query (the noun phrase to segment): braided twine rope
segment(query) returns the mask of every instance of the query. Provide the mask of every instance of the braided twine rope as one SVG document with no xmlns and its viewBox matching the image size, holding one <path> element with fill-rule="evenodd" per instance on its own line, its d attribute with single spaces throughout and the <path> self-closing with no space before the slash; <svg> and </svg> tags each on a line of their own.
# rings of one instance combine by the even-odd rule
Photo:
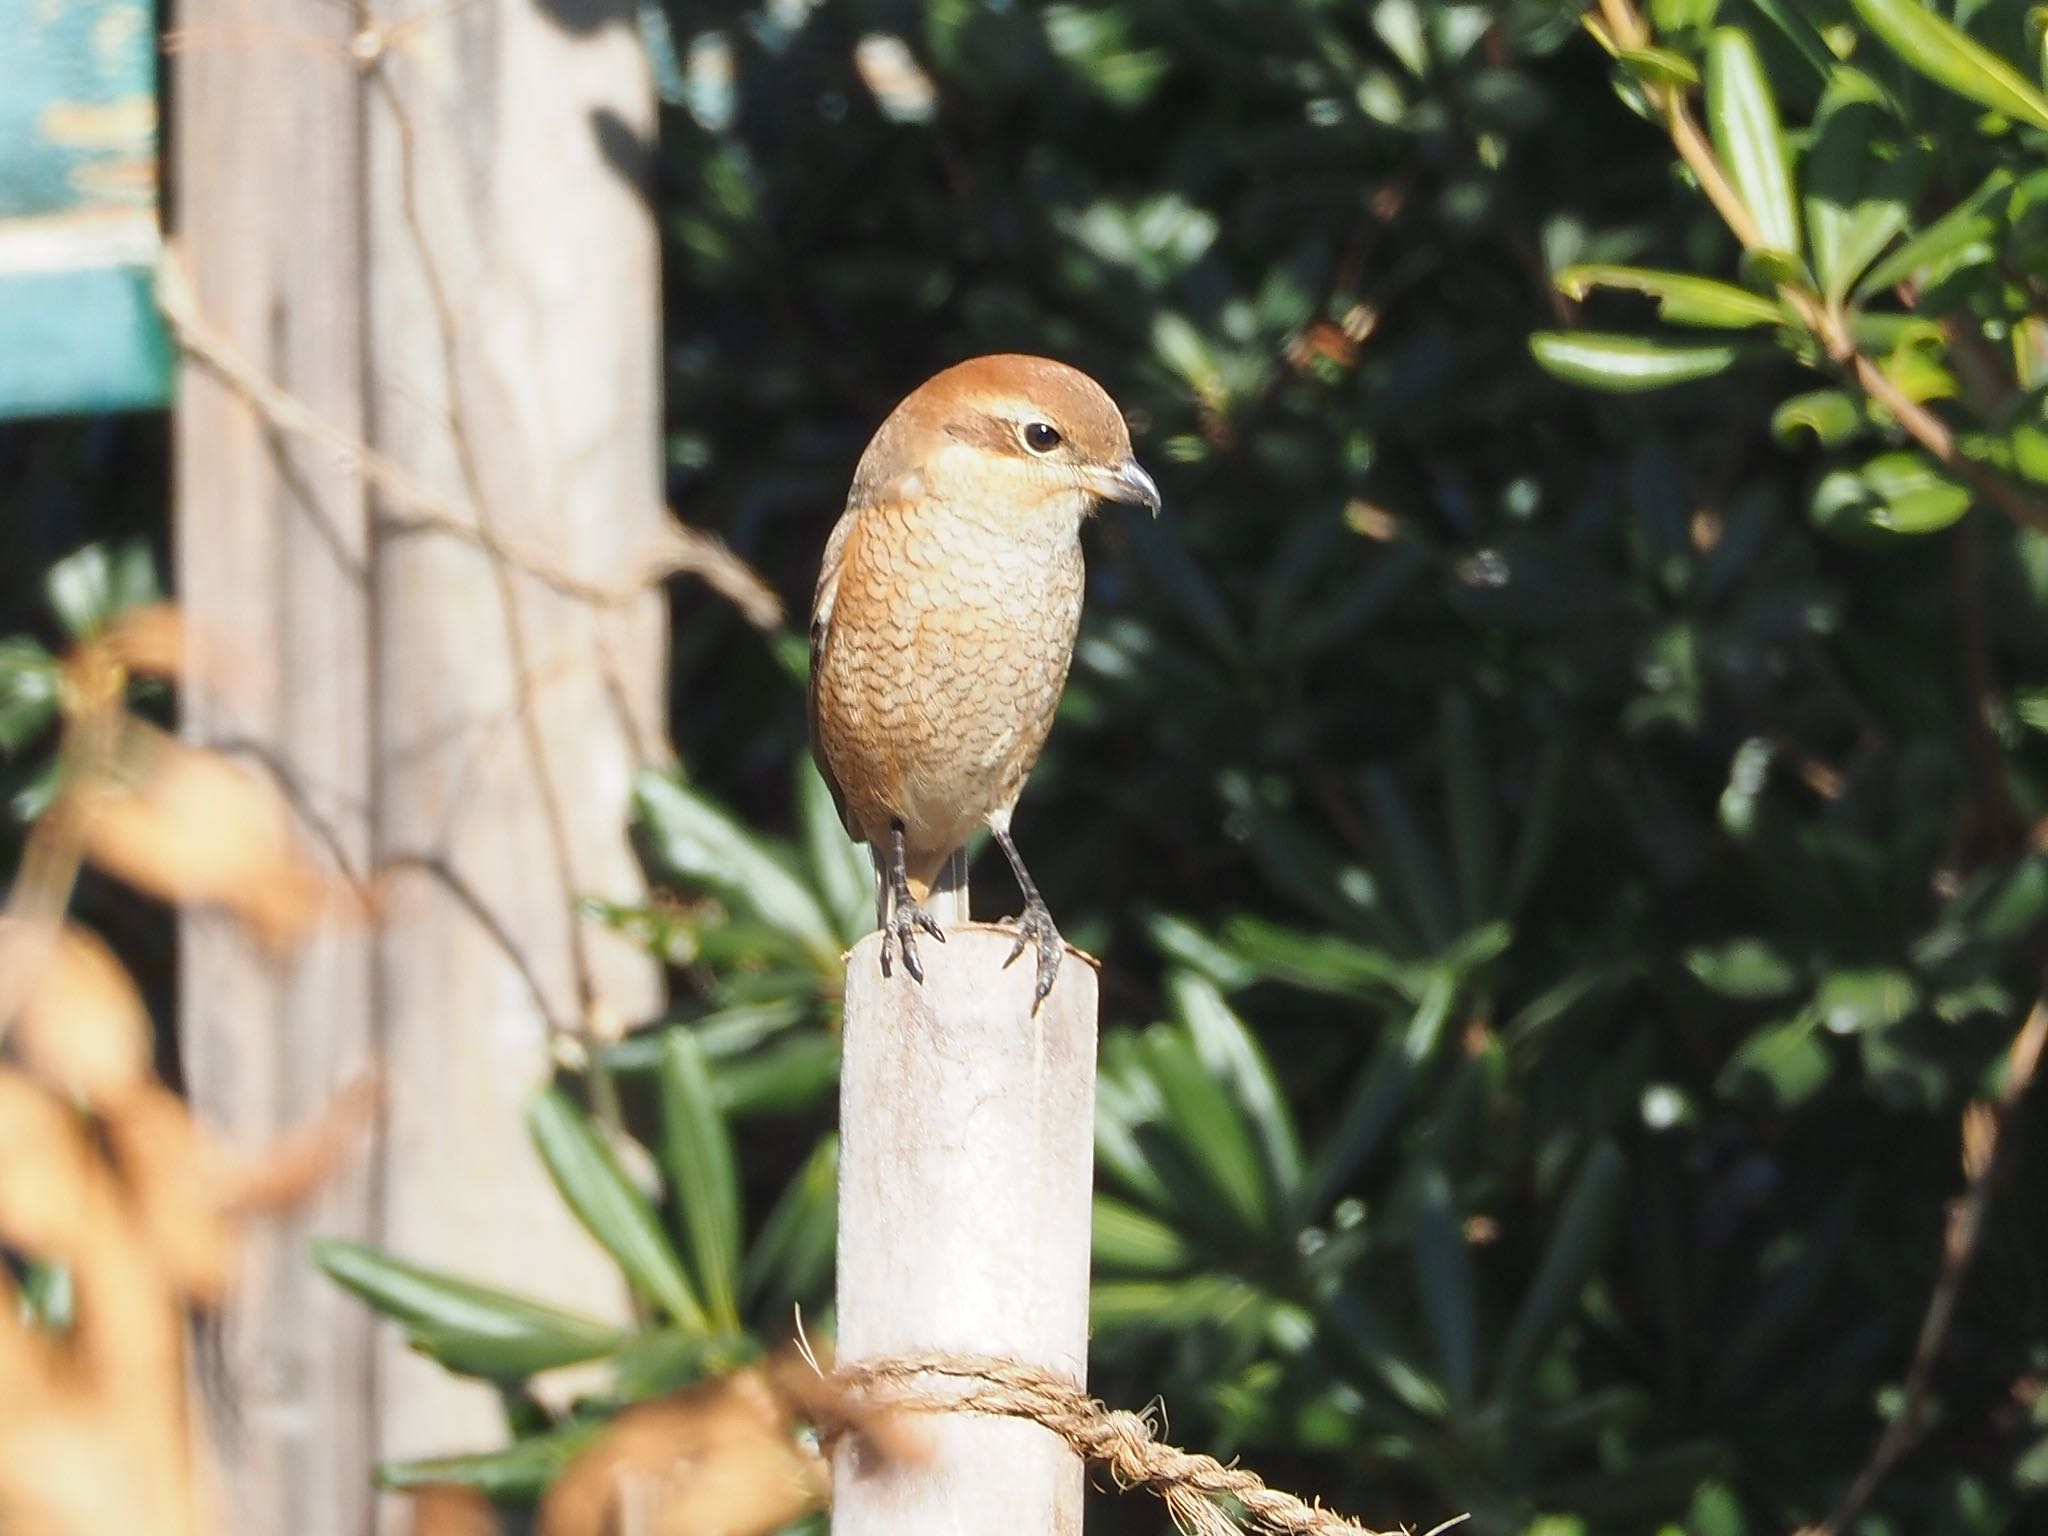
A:
<svg viewBox="0 0 2048 1536">
<path fill-rule="evenodd" d="M 1120 1491 L 1143 1489 L 1161 1497 L 1178 1529 L 1190 1536 L 1234 1536 L 1243 1529 L 1275 1536 L 1383 1536 L 1322 1507 L 1266 1485 L 1254 1472 L 1160 1442 L 1147 1415 L 1111 1409 L 1056 1373 L 1010 1360 L 966 1355 L 904 1356 L 840 1367 L 831 1375 L 834 1385 L 859 1399 L 865 1410 L 968 1413 L 1031 1420 L 1064 1440 L 1087 1464 L 1103 1468 Z M 1241 1512 L 1235 1520 L 1226 1509 L 1232 1504 Z"/>
</svg>

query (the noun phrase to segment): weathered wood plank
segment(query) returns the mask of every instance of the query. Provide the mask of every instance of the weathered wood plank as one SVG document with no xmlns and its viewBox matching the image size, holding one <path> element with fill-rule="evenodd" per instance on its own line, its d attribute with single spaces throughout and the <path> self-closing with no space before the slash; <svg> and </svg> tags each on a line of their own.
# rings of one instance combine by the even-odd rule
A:
<svg viewBox="0 0 2048 1536">
<path fill-rule="evenodd" d="M 196 645 L 181 708 L 186 735 L 272 769 L 293 790 L 309 840 L 338 871 L 365 880 L 371 867 L 370 537 L 363 484 L 322 450 L 274 436 L 250 406 L 203 368 L 185 368 L 175 434 L 175 587 L 191 618 Z M 359 436 L 363 427 L 358 84 L 345 62 L 347 13 L 324 0 L 183 0 L 178 20 L 211 38 L 178 57 L 177 229 L 199 305 L 245 357 L 342 431 Z M 238 1298 L 207 1335 L 201 1361 L 228 1509 L 238 1531 L 360 1536 L 371 1526 L 374 1391 L 370 1324 L 360 1307 L 309 1268 L 304 1244 L 316 1232 L 372 1238 L 377 1228 L 373 1162 L 343 1168 L 308 1205 L 254 1231 Z M 198 912 L 183 922 L 180 1012 L 187 1086 L 205 1116 L 252 1149 L 305 1117 L 378 1054 L 370 932 L 333 930 L 293 955 L 272 958 L 220 919 Z M 315 45 L 288 49 L 235 40 L 284 33 Z"/>
<path fill-rule="evenodd" d="M 632 899 L 641 888 L 624 832 L 633 766 L 662 751 L 664 605 L 659 593 L 596 607 L 488 558 L 478 540 L 390 502 L 307 442 L 283 442 L 201 367 L 187 368 L 178 429 L 178 587 L 235 686 L 220 700 L 192 693 L 188 730 L 270 764 L 303 792 L 309 832 L 377 890 L 380 921 L 275 964 L 202 917 L 187 924 L 183 997 L 190 1081 L 207 1112 L 249 1143 L 296 1119 L 372 1057 L 383 1065 L 388 1096 L 376 1151 L 258 1249 L 222 1336 L 212 1382 L 240 1530 L 360 1536 L 380 1523 L 367 1479 L 373 1458 L 491 1447 L 504 1437 L 496 1398 L 427 1366 L 307 1267 L 303 1239 L 313 1231 L 368 1237 L 405 1257 L 605 1313 L 624 1310 L 619 1278 L 564 1210 L 527 1144 L 522 1110 L 548 1069 L 553 1030 L 642 1018 L 659 1008 L 659 973 L 646 957 L 599 933 L 570 937 L 577 895 Z M 658 249 L 646 202 L 611 157 L 652 133 L 652 95 L 627 4 L 541 9 L 513 0 L 424 7 L 381 55 L 346 7 L 323 0 L 185 0 L 178 20 L 177 231 L 203 312 L 273 379 L 443 500 L 458 524 L 476 506 L 519 553 L 596 584 L 616 583 L 659 526 Z"/>
<path fill-rule="evenodd" d="M 623 1310 L 621 1280 L 551 1192 L 527 1142 L 522 1109 L 548 1067 L 549 1030 L 649 1016 L 659 1008 L 658 977 L 645 955 L 566 916 L 580 893 L 630 900 L 641 888 L 624 832 L 635 757 L 661 740 L 664 609 L 657 593 L 609 610 L 577 601 L 489 555 L 479 543 L 383 508 L 376 549 L 377 850 L 390 906 L 378 954 L 385 1055 L 394 1084 L 381 1202 L 384 1237 L 399 1253 L 605 1314 Z M 431 489 L 475 513 L 476 531 L 584 581 L 615 583 L 660 526 L 658 245 L 645 199 L 608 151 L 652 136 L 653 96 L 630 6 L 623 3 L 551 8 L 502 0 L 451 7 L 386 57 L 366 94 L 369 410 L 374 444 Z M 380 1351 L 381 1441 L 388 1453 L 427 1454 L 490 1444 L 501 1434 L 498 1404 L 483 1391 L 452 1393 L 441 1374 L 387 1336 Z"/>
</svg>

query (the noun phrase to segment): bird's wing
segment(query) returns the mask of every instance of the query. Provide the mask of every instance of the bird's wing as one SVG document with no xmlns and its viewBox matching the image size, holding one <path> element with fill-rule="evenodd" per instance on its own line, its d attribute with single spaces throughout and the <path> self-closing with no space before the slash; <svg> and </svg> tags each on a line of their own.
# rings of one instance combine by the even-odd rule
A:
<svg viewBox="0 0 2048 1536">
<path fill-rule="evenodd" d="M 809 632 L 809 679 L 807 687 L 807 718 L 813 758 L 848 831 L 858 841 L 865 835 L 847 819 L 844 796 L 822 749 L 818 728 L 818 681 L 830 636 L 842 564 L 858 517 L 858 506 L 848 505 L 828 537 L 815 594 Z"/>
</svg>

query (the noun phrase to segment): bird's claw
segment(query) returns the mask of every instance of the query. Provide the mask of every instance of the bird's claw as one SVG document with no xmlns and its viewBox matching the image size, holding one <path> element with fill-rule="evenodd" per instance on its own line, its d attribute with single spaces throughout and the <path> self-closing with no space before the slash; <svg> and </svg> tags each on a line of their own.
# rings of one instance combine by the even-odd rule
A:
<svg viewBox="0 0 2048 1536">
<path fill-rule="evenodd" d="M 887 926 L 880 952 L 881 968 L 885 978 L 891 975 L 890 941 L 892 937 L 900 953 L 905 970 L 913 980 L 921 984 L 924 979 L 924 972 L 917 953 L 915 931 L 921 928 L 939 943 L 946 943 L 946 935 L 936 918 L 920 904 L 906 898 L 898 898 Z"/>
<path fill-rule="evenodd" d="M 1028 944 L 1035 944 L 1037 950 L 1034 1012 L 1051 992 L 1060 963 L 1064 943 L 1043 901 L 1034 899 L 1028 903 L 1016 922 L 1016 938 L 1011 951 L 1004 963 L 1005 969 L 1021 956 Z"/>
</svg>

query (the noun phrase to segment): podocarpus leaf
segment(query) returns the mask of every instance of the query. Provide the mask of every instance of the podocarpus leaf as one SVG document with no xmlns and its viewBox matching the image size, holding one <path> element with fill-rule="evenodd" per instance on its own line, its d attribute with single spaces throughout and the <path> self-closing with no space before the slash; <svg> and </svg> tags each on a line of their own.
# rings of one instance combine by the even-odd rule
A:
<svg viewBox="0 0 2048 1536">
<path fill-rule="evenodd" d="M 665 1034 L 660 1075 L 664 1166 L 698 1288 L 713 1326 L 727 1331 L 738 1327 L 737 1300 L 741 1243 L 740 1191 L 731 1138 L 718 1103 L 705 1053 L 694 1035 L 686 1028 L 672 1028 Z"/>
<path fill-rule="evenodd" d="M 548 1171 L 578 1219 L 618 1263 L 632 1284 L 658 1304 L 678 1326 L 709 1333 L 711 1324 L 648 1200 L 630 1181 L 588 1117 L 559 1090 L 551 1088 L 538 1095 L 529 1112 L 529 1128 Z"/>
<path fill-rule="evenodd" d="M 708 887 L 738 909 L 758 915 L 774 929 L 790 936 L 823 966 L 837 969 L 842 948 L 837 928 L 816 897 L 760 839 L 715 802 L 672 776 L 650 772 L 641 774 L 635 785 L 637 817 L 650 839 L 654 858 L 673 873 Z"/>
<path fill-rule="evenodd" d="M 619 1346 L 628 1335 L 604 1321 L 402 1261 L 367 1245 L 336 1239 L 318 1239 L 312 1245 L 313 1260 L 331 1277 L 408 1330 L 416 1345 L 456 1371 L 500 1379 L 518 1379 L 540 1370 L 605 1356 Z"/>
<path fill-rule="evenodd" d="M 1168 984 L 1178 1015 L 1188 1029 L 1198 1055 L 1213 1074 L 1232 1089 L 1235 1100 L 1251 1123 L 1262 1154 L 1269 1186 L 1280 1199 L 1292 1198 L 1302 1174 L 1302 1152 L 1292 1112 L 1260 1044 L 1209 980 L 1184 971 L 1171 978 Z"/>
<path fill-rule="evenodd" d="M 809 866 L 842 939 L 853 943 L 873 927 L 875 879 L 869 855 L 847 834 L 827 787 L 814 762 L 806 754 L 796 766 L 797 798 Z"/>
<path fill-rule="evenodd" d="M 1476 1296 L 1460 1213 L 1444 1169 L 1433 1163 L 1425 1163 L 1417 1172 L 1412 1206 L 1413 1250 L 1418 1292 L 1433 1338 L 1453 1411 L 1463 1412 L 1473 1400 L 1478 1350 Z"/>
<path fill-rule="evenodd" d="M 606 1428 L 602 1423 L 582 1423 L 527 1437 L 495 1452 L 380 1463 L 376 1475 L 382 1487 L 399 1491 L 435 1485 L 451 1485 L 474 1490 L 497 1502 L 519 1505 L 535 1502 L 572 1459 L 597 1441 Z"/>
<path fill-rule="evenodd" d="M 835 1242 L 838 1138 L 827 1135 L 798 1170 L 764 1220 L 743 1264 L 742 1291 L 754 1304 L 777 1303 L 784 1311 L 789 1304 L 815 1295 L 829 1279 Z"/>
<path fill-rule="evenodd" d="M 1612 1219 L 1624 1176 L 1624 1163 L 1619 1149 L 1607 1140 L 1596 1143 L 1581 1166 L 1559 1210 L 1544 1254 L 1516 1313 L 1499 1358 L 1493 1391 L 1498 1400 L 1517 1393 L 1525 1374 L 1552 1335 L 1591 1268 L 1599 1261 L 1611 1230 Z"/>
</svg>

